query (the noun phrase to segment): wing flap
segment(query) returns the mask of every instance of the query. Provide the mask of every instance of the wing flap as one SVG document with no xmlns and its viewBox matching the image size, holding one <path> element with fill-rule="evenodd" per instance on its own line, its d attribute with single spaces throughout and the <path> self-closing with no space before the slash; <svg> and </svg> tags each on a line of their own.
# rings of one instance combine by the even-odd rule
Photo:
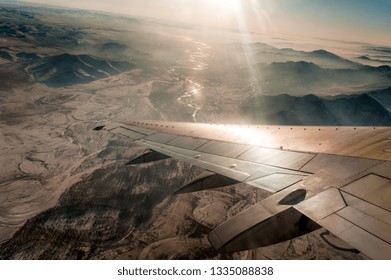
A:
<svg viewBox="0 0 391 280">
<path fill-rule="evenodd" d="M 310 218 L 316 222 L 338 211 L 347 206 L 339 190 L 335 188 L 330 188 L 306 200 L 295 206 L 295 208 L 305 215 Z"/>
<path fill-rule="evenodd" d="M 343 191 L 362 199 L 367 201 L 382 208 L 386 210 L 391 211 L 391 180 L 387 178 L 382 177 L 375 174 L 369 174 L 341 188 Z"/>
<path fill-rule="evenodd" d="M 356 197 L 344 192 L 342 192 L 342 194 L 347 204 L 364 213 L 375 218 L 389 225 L 391 225 L 391 212 L 388 211 L 374 205 Z"/>
<path fill-rule="evenodd" d="M 350 206 L 349 206 L 342 209 L 335 214 L 349 221 L 355 225 L 374 235 L 379 238 L 388 243 L 391 244 L 391 226 L 375 218 Z"/>
<path fill-rule="evenodd" d="M 311 197 L 295 206 L 295 208 L 308 217 L 331 232 L 372 258 L 377 259 L 391 259 L 391 212 L 388 210 L 391 206 L 389 194 L 390 184 L 390 179 L 370 173 L 362 177 L 347 184 L 339 189 L 337 188 L 330 188 Z"/>
<path fill-rule="evenodd" d="M 364 253 L 369 257 L 373 259 L 391 259 L 391 245 L 388 243 L 377 237 L 365 230 L 357 226 L 340 216 L 333 214 L 317 222 L 322 226 L 327 229 L 334 234 L 350 244 Z"/>
</svg>

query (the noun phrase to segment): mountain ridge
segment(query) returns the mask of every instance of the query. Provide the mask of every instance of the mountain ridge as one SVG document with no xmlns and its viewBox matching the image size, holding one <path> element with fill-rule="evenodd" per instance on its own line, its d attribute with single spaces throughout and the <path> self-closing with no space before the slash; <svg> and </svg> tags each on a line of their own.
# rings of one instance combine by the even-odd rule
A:
<svg viewBox="0 0 391 280">
<path fill-rule="evenodd" d="M 273 62 L 270 64 L 260 63 L 254 66 L 258 71 L 257 76 L 260 86 L 264 94 L 269 95 L 276 95 L 284 93 L 301 96 L 312 93 L 319 95 L 324 95 L 333 94 L 337 91 L 349 93 L 360 91 L 368 91 L 387 87 L 391 85 L 391 67 L 386 65 L 377 67 L 370 66 L 366 66 L 359 69 L 325 69 L 314 63 L 305 61 L 289 61 L 285 62 Z"/>
<path fill-rule="evenodd" d="M 324 49 L 319 49 L 311 51 L 306 51 L 296 50 L 292 48 L 278 48 L 271 45 L 259 42 L 248 44 L 248 48 L 251 53 L 254 60 L 255 64 L 260 63 L 265 63 L 270 64 L 271 62 L 304 61 L 313 63 L 318 65 L 323 68 L 328 69 L 359 69 L 365 65 L 342 57 Z"/>
<path fill-rule="evenodd" d="M 247 98 L 240 106 L 242 113 L 253 123 L 269 124 L 288 125 L 313 125 L 372 126 L 391 126 L 391 87 L 385 89 L 361 94 L 335 96 L 332 98 L 322 97 L 311 94 L 303 96 L 293 96 L 288 94 L 274 95 L 276 96 L 262 95 Z"/>
<path fill-rule="evenodd" d="M 40 59 L 29 66 L 27 71 L 33 75 L 35 80 L 52 87 L 60 87 L 83 83 L 87 83 L 95 80 L 107 77 L 121 73 L 121 72 L 131 70 L 135 66 L 128 62 L 109 61 L 100 59 L 87 54 L 75 55 L 65 53 L 58 55 L 45 57 Z"/>
</svg>

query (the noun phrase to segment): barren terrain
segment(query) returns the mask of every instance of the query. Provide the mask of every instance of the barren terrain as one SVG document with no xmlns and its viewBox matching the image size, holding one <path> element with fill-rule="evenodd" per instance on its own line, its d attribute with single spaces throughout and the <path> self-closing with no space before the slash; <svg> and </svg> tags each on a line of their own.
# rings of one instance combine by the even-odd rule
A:
<svg viewBox="0 0 391 280">
<path fill-rule="evenodd" d="M 4 5 L 0 11 L 5 20 L 0 27 L 0 259 L 361 259 L 366 257 L 321 229 L 305 236 L 269 247 L 229 254 L 215 252 L 207 240 L 207 233 L 230 217 L 266 197 L 267 193 L 244 184 L 190 194 L 172 195 L 174 191 L 201 172 L 199 168 L 171 159 L 148 164 L 130 166 L 124 164 L 145 150 L 126 139 L 106 133 L 96 133 L 93 128 L 101 124 L 139 119 L 239 123 L 259 120 L 260 116 L 248 112 L 249 103 L 256 105 L 259 84 L 254 81 L 246 67 L 245 57 L 232 42 L 206 40 L 200 31 L 189 28 L 160 24 L 153 21 L 71 10 Z M 341 58 L 334 58 L 330 63 L 336 68 L 350 66 L 355 74 L 373 79 L 389 86 L 390 66 L 381 69 L 364 67 Z M 281 94 L 295 82 L 289 81 L 281 91 L 273 82 L 260 79 L 272 96 Z M 312 62 L 298 63 L 305 73 L 313 61 L 326 63 L 322 52 L 317 52 Z M 273 67 L 292 67 L 287 61 L 284 65 L 257 65 L 274 78 Z M 386 91 L 380 104 L 387 114 L 390 97 Z M 316 68 L 322 74 L 327 73 L 326 85 L 329 85 L 334 69 L 323 70 Z M 368 82 L 362 89 L 376 89 Z M 255 56 L 266 49 L 258 46 Z M 291 51 L 287 59 L 299 54 Z M 320 85 L 312 84 L 310 90 L 317 89 Z M 294 94 L 298 94 L 301 88 L 296 88 Z M 352 85 L 343 83 L 344 89 Z M 303 59 L 309 54 L 300 53 Z M 272 61 L 255 61 L 261 64 Z M 304 90 L 301 95 L 312 93 Z"/>
</svg>

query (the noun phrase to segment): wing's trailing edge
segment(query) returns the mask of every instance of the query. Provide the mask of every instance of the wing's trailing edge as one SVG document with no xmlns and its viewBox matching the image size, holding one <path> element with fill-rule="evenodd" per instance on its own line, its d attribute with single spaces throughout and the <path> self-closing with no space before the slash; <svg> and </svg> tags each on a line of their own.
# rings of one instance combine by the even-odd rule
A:
<svg viewBox="0 0 391 280">
<path fill-rule="evenodd" d="M 125 124 L 113 124 L 105 127 L 100 126 L 95 130 L 105 130 L 131 139 L 155 152 L 142 156 L 134 162 L 162 159 L 167 156 L 204 168 L 207 172 L 180 189 L 176 193 L 197 191 L 239 182 L 244 182 L 271 192 L 271 196 L 245 210 L 219 226 L 209 234 L 209 239 L 215 250 L 236 251 L 270 245 L 302 235 L 322 226 L 373 259 L 391 259 L 391 127 L 311 127 L 216 125 L 209 124 L 144 121 L 136 121 Z"/>
</svg>

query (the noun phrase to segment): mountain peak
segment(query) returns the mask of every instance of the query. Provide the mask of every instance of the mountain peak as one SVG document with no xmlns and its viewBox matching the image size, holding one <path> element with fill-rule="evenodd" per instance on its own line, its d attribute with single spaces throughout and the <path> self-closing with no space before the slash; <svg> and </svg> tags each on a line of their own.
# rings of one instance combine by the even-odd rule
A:
<svg viewBox="0 0 391 280">
<path fill-rule="evenodd" d="M 271 66 L 278 67 L 282 67 L 292 69 L 290 68 L 299 69 L 322 69 L 316 64 L 311 62 L 301 61 L 288 61 L 286 62 L 274 62 L 270 64 Z"/>
<path fill-rule="evenodd" d="M 52 87 L 59 87 L 91 82 L 98 79 L 107 77 L 118 74 L 124 71 L 128 71 L 134 67 L 132 63 L 124 62 L 108 61 L 86 54 L 75 55 L 67 53 L 45 57 L 34 62 L 29 69 L 29 71 L 34 77 L 38 81 Z"/>
<path fill-rule="evenodd" d="M 327 51 L 323 49 L 318 49 L 320 50 L 315 50 L 310 53 L 312 54 L 322 56 L 330 58 L 340 58 L 339 56 Z"/>
<path fill-rule="evenodd" d="M 259 49 L 269 50 L 273 50 L 276 49 L 276 48 L 268 44 L 259 42 L 254 42 L 256 43 L 252 43 L 248 44 L 250 48 Z"/>
</svg>

